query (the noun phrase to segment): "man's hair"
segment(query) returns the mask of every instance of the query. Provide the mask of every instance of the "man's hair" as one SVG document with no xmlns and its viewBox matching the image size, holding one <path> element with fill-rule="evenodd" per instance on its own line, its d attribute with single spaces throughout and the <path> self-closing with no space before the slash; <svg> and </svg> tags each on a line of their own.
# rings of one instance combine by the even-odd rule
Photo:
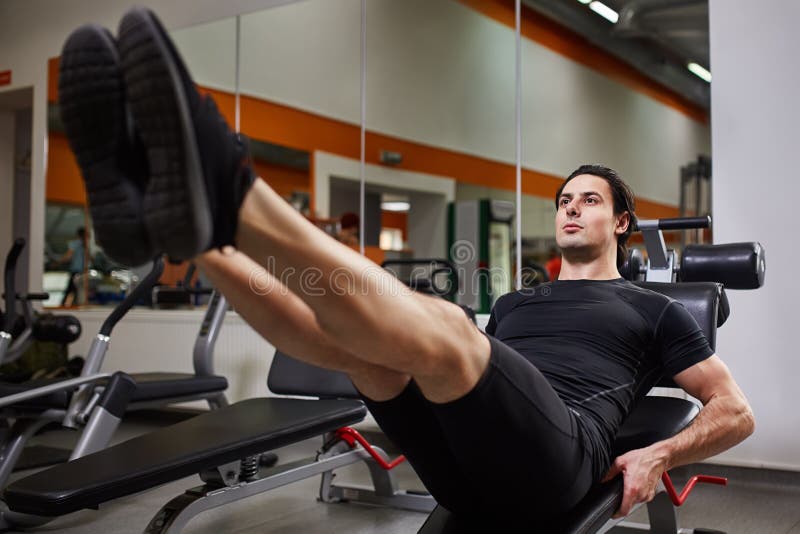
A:
<svg viewBox="0 0 800 534">
<path fill-rule="evenodd" d="M 627 211 L 630 215 L 630 220 L 627 230 L 617 237 L 617 268 L 621 267 L 624 263 L 628 253 L 626 244 L 633 230 L 636 221 L 634 196 L 631 189 L 613 169 L 600 165 L 588 165 L 582 165 L 570 174 L 556 193 L 555 200 L 556 210 L 559 206 L 559 199 L 566 184 L 579 175 L 590 175 L 599 177 L 607 181 L 613 195 L 613 211 L 615 215 L 620 215 Z"/>
<path fill-rule="evenodd" d="M 85 227 L 79 227 L 76 232 L 76 234 L 79 238 L 84 239 L 86 238 L 86 231 Z"/>
</svg>

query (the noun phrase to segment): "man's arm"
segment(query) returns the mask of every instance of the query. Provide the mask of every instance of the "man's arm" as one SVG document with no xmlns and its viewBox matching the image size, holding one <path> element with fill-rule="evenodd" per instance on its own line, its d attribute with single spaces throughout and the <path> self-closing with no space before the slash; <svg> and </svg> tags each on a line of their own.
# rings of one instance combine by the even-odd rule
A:
<svg viewBox="0 0 800 534">
<path fill-rule="evenodd" d="M 724 363 L 715 355 L 698 363 L 676 375 L 673 380 L 688 393 L 702 402 L 703 407 L 698 415 L 688 427 L 673 437 L 645 448 L 628 452 L 615 460 L 604 480 L 609 480 L 621 472 L 624 477 L 624 491 L 622 504 L 614 517 L 626 516 L 637 502 L 648 502 L 654 498 L 657 485 L 663 472 L 674 467 L 700 461 L 729 449 L 753 433 L 755 425 L 754 417 L 748 402 Z"/>
</svg>

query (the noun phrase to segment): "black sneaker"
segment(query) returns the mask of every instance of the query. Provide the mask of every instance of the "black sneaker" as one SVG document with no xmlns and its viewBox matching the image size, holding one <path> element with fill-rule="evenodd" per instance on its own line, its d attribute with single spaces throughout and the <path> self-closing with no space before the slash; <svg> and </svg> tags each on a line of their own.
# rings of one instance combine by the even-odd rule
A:
<svg viewBox="0 0 800 534">
<path fill-rule="evenodd" d="M 253 174 L 248 164 L 247 151 L 240 137 L 231 131 L 219 113 L 212 98 L 200 95 L 174 45 L 156 16 L 145 8 L 136 7 L 127 12 L 120 23 L 118 38 L 122 69 L 129 101 L 136 126 L 147 149 L 150 177 L 144 199 L 145 222 L 157 249 L 165 252 L 174 260 L 186 260 L 208 249 L 233 243 L 237 225 L 239 208 L 253 181 Z"/>
<path fill-rule="evenodd" d="M 72 32 L 63 46 L 59 76 L 59 101 L 61 117 L 70 146 L 76 157 L 85 184 L 96 240 L 110 258 L 119 263 L 130 266 L 140 265 L 152 259 L 154 250 L 144 224 L 142 203 L 147 174 L 146 161 L 143 148 L 134 135 L 127 116 L 124 89 L 116 45 L 108 29 L 93 25 L 85 25 Z"/>
</svg>

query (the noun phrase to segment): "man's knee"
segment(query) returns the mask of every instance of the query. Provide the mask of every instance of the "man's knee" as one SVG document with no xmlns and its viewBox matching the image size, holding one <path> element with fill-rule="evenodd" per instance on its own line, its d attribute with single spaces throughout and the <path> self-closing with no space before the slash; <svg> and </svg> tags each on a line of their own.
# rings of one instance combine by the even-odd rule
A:
<svg viewBox="0 0 800 534">
<path fill-rule="evenodd" d="M 412 374 L 427 398 L 435 402 L 445 402 L 462 396 L 472 389 L 486 370 L 490 355 L 490 346 L 487 338 L 478 329 L 461 307 L 445 301 L 439 301 L 433 322 L 443 335 L 438 335 L 424 344 L 425 348 L 418 359 Z"/>
</svg>

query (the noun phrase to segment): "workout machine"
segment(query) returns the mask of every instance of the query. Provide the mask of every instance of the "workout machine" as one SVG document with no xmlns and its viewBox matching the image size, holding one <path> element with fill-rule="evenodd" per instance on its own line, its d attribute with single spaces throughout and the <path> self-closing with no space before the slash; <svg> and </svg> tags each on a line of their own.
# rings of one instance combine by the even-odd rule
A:
<svg viewBox="0 0 800 534">
<path fill-rule="evenodd" d="M 16 264 L 26 244 L 24 239 L 18 238 L 14 242 L 6 257 L 4 276 L 6 290 L 4 295 L 5 305 L 5 312 L 0 314 L 0 364 L 12 363 L 20 358 L 35 340 L 63 343 L 72 343 L 81 336 L 81 323 L 72 315 L 52 315 L 36 317 L 31 302 L 47 300 L 48 293 L 37 293 L 17 294 L 15 288 Z M 17 300 L 21 303 L 23 314 L 19 317 L 17 309 Z"/>
<path fill-rule="evenodd" d="M 113 329 L 132 307 L 151 291 L 163 271 L 163 260 L 156 259 L 148 276 L 111 312 L 94 339 L 79 377 L 70 379 L 29 380 L 21 383 L 0 382 L 0 419 L 14 422 L 4 433 L 0 445 L 0 487 L 4 487 L 10 475 L 16 466 L 29 439 L 49 424 L 56 423 L 68 428 L 82 430 L 81 437 L 69 457 L 73 459 L 101 449 L 107 445 L 125 412 L 191 400 L 206 400 L 212 409 L 227 405 L 224 391 L 227 387 L 227 379 L 213 374 L 213 348 L 227 309 L 227 303 L 221 295 L 213 294 L 195 343 L 194 354 L 195 373 L 140 373 L 128 375 L 124 373 L 101 373 L 100 369 L 110 342 Z M 11 261 L 6 266 L 7 302 L 14 302 L 13 273 L 15 262 Z M 20 244 L 18 241 L 8 258 L 19 256 Z M 11 319 L 6 314 L 6 323 L 13 320 L 13 310 Z"/>
<path fill-rule="evenodd" d="M 765 273 L 765 253 L 760 243 L 742 243 L 715 245 L 691 245 L 686 247 L 679 262 L 675 252 L 666 248 L 662 231 L 707 228 L 711 223 L 710 217 L 640 220 L 637 228 L 643 232 L 648 255 L 646 261 L 640 251 L 633 251 L 620 273 L 641 287 L 662 293 L 682 303 L 697 321 L 713 349 L 716 341 L 716 329 L 724 323 L 730 312 L 724 289 L 755 289 L 763 285 Z M 545 525 L 531 525 L 531 532 L 582 534 L 610 532 L 616 534 L 647 532 L 659 534 L 720 533 L 712 530 L 679 528 L 676 508 L 684 503 L 697 483 L 726 485 L 727 479 L 700 475 L 691 478 L 679 495 L 667 473 L 663 473 L 662 482 L 664 487 L 647 506 L 650 524 L 638 524 L 610 519 L 622 501 L 623 482 L 621 477 L 594 487 L 576 507 L 561 518 Z M 688 426 L 699 412 L 698 406 L 689 400 L 649 395 L 643 398 L 624 423 L 613 446 L 612 459 L 631 450 L 642 448 L 675 435 Z M 429 517 L 418 534 L 448 534 L 472 532 L 473 528 L 439 506 Z M 655 387 L 677 388 L 676 384 L 666 376 Z"/>
</svg>

